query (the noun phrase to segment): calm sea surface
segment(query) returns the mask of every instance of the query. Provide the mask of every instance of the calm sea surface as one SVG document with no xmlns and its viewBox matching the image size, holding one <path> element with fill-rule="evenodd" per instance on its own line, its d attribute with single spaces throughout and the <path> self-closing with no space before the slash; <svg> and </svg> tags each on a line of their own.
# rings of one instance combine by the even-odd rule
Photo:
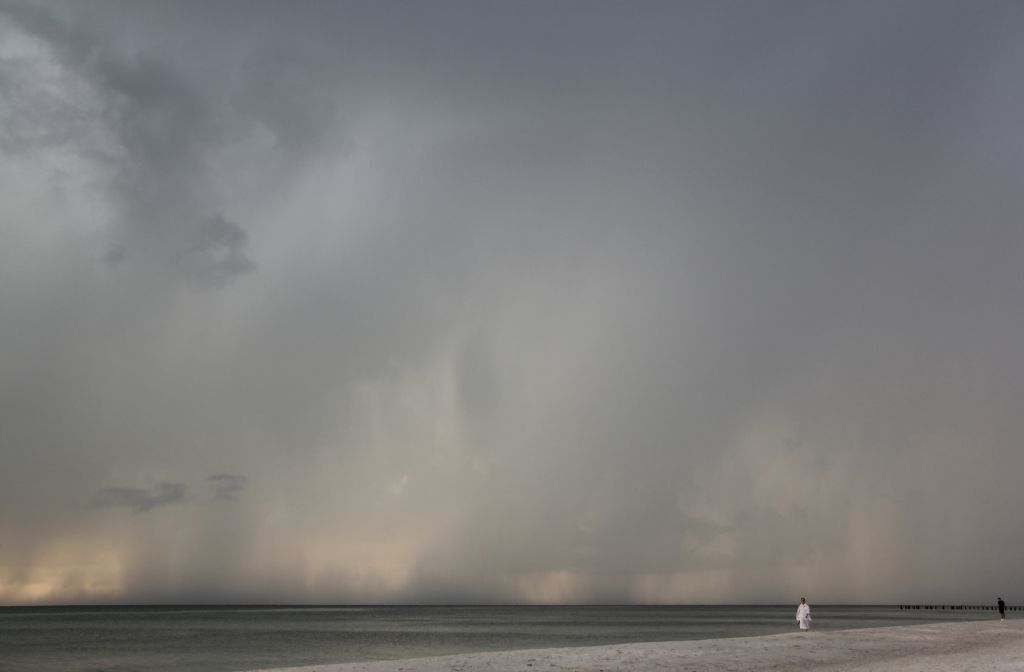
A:
<svg viewBox="0 0 1024 672">
<path fill-rule="evenodd" d="M 600 607 L 258 607 L 138 607 L 0 608 L 0 671 L 57 672 L 93 671 L 122 672 L 132 670 L 226 672 L 265 667 L 402 658 L 479 651 L 762 635 L 794 631 L 795 605 L 761 606 Z M 824 630 L 994 618 L 989 612 L 901 611 L 897 607 L 812 605 L 815 629 Z"/>
</svg>

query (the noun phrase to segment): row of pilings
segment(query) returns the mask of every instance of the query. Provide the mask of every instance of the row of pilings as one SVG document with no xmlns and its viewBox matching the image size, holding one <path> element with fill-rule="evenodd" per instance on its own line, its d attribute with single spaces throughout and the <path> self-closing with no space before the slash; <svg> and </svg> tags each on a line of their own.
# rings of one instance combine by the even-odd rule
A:
<svg viewBox="0 0 1024 672">
<path fill-rule="evenodd" d="M 998 607 L 989 605 L 899 605 L 899 610 L 930 610 L 953 611 L 996 611 Z M 1005 607 L 1006 611 L 1024 611 L 1024 607 L 1018 606 L 1008 606 Z"/>
</svg>

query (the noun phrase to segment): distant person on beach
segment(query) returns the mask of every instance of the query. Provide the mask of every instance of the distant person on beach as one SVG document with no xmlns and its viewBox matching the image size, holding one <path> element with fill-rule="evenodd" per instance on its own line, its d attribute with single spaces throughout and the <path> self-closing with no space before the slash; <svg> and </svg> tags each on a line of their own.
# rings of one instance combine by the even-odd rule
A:
<svg viewBox="0 0 1024 672">
<path fill-rule="evenodd" d="M 800 630 L 807 630 L 810 628 L 812 619 L 810 608 L 806 601 L 806 597 L 801 597 L 799 605 L 796 614 L 796 620 L 799 625 Z"/>
<path fill-rule="evenodd" d="M 1005 607 L 1006 607 L 1005 603 L 1000 596 L 997 603 L 1000 616 L 1001 620 L 1005 620 Z"/>
</svg>

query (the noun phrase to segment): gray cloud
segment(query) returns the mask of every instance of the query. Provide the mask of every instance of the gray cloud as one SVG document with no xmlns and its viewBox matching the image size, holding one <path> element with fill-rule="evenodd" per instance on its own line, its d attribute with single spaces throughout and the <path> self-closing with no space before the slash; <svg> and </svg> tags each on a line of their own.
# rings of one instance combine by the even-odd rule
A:
<svg viewBox="0 0 1024 672">
<path fill-rule="evenodd" d="M 244 252 L 248 234 L 221 215 L 207 216 L 203 214 L 221 209 L 211 183 L 210 162 L 248 119 L 234 114 L 225 96 L 216 94 L 214 87 L 197 83 L 169 62 L 144 52 L 134 52 L 123 44 L 98 38 L 92 25 L 74 20 L 74 7 L 62 6 L 51 12 L 39 6 L 8 3 L 6 14 L 29 34 L 44 41 L 55 63 L 43 64 L 26 59 L 13 59 L 7 64 L 9 88 L 26 89 L 29 95 L 12 97 L 17 100 L 47 97 L 43 104 L 12 105 L 5 108 L 12 130 L 7 134 L 27 146 L 67 148 L 98 161 L 99 175 L 116 215 L 110 232 L 120 246 L 128 245 L 143 251 L 150 262 L 182 269 L 205 285 L 219 286 L 232 277 L 251 272 L 256 266 Z M 39 93 L 31 85 L 56 64 L 62 69 L 60 79 L 66 86 L 64 91 Z M 187 263 L 174 263 L 184 257 Z"/>
<path fill-rule="evenodd" d="M 160 482 L 151 489 L 129 488 L 108 488 L 97 491 L 92 500 L 91 505 L 96 508 L 123 507 L 131 508 L 134 513 L 143 513 L 158 507 L 183 502 L 185 498 L 186 488 L 185 484 L 177 483 Z"/>
<path fill-rule="evenodd" d="M 815 601 L 952 600 L 1012 592 L 1024 554 L 1018 522 L 1021 418 L 1022 191 L 1021 12 L 998 2 L 692 3 L 302 3 L 283 12 L 277 3 L 19 2 L 0 1 L 0 439 L 0 601 L 265 601 L 736 602 L 810 597 Z M 83 500 L 133 508 L 170 496 L 157 489 L 103 489 L 111 483 L 150 483 L 168 472 L 232 506 L 162 506 L 155 516 L 109 516 L 80 511 Z"/>
<path fill-rule="evenodd" d="M 243 475 L 238 475 L 219 473 L 208 477 L 208 481 L 212 495 L 215 500 L 225 500 L 229 501 L 236 500 L 246 488 L 249 480 Z"/>
<path fill-rule="evenodd" d="M 183 258 L 183 264 L 193 266 L 198 277 L 208 284 L 220 284 L 233 276 L 249 273 L 255 270 L 255 263 L 246 256 L 245 249 L 248 243 L 248 233 L 237 224 L 218 215 L 204 220 L 197 233 L 198 242 Z"/>
<path fill-rule="evenodd" d="M 114 268 L 121 264 L 127 256 L 127 249 L 124 245 L 114 244 L 107 251 L 103 256 L 103 260 L 109 267 Z"/>
</svg>

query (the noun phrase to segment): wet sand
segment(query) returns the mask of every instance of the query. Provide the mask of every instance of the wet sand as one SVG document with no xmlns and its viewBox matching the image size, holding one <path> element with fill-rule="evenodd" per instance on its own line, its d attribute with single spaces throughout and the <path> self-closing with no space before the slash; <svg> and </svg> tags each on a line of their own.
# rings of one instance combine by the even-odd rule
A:
<svg viewBox="0 0 1024 672">
<path fill-rule="evenodd" d="M 1024 672 L 1024 619 L 1003 621 L 992 620 L 835 631 L 815 630 L 768 636 L 707 640 L 629 644 L 593 647 L 543 649 L 463 654 L 439 657 L 284 668 L 276 670 L 292 672 L 466 672 L 476 670 L 491 672 L 551 672 L 567 670 L 594 672 L 642 672 L 669 670 L 684 672 L 798 671 L 825 670 L 832 672 L 944 672 L 980 670 Z"/>
</svg>

